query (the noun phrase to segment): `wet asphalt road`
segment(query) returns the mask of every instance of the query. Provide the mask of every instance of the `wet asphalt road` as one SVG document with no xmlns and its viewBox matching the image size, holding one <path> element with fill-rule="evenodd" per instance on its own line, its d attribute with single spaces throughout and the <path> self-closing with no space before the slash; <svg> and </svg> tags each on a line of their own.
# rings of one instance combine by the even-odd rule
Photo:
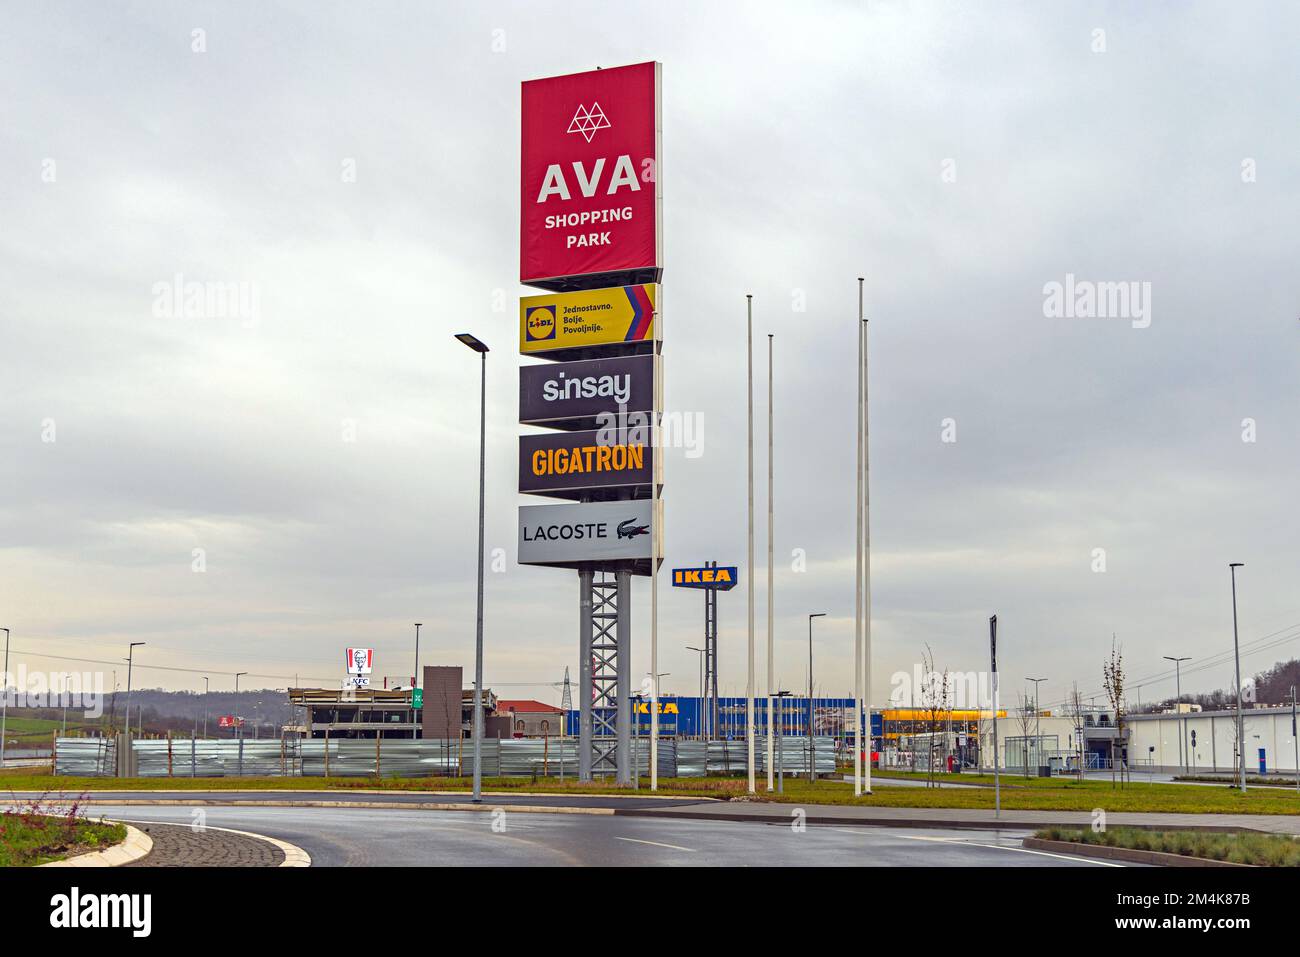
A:
<svg viewBox="0 0 1300 957">
<path fill-rule="evenodd" d="M 1025 850 L 1019 846 L 1027 831 L 891 829 L 878 827 L 809 825 L 803 832 L 781 825 L 606 815 L 345 808 L 89 806 L 86 813 L 122 820 L 192 823 L 200 812 L 208 824 L 263 834 L 296 844 L 311 855 L 314 866 L 745 866 L 1108 866 L 1101 862 Z"/>
</svg>

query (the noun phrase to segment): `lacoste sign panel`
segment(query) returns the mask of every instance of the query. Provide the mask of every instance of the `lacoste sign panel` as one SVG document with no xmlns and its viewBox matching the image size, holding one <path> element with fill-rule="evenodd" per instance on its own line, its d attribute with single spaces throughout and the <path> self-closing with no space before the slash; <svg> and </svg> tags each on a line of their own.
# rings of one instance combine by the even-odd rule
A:
<svg viewBox="0 0 1300 957">
<path fill-rule="evenodd" d="M 653 406 L 655 356 L 640 356 L 520 366 L 520 423 L 560 427 L 590 427 L 598 425 L 594 418 L 602 413 L 649 412 Z"/>
<path fill-rule="evenodd" d="M 573 288 L 657 281 L 660 268 L 658 162 L 659 116 L 659 65 L 652 62 L 523 82 L 522 87 L 521 224 L 521 282 L 551 288 Z"/>
<path fill-rule="evenodd" d="M 565 566 L 589 562 L 647 561 L 651 555 L 651 501 L 644 500 L 556 505 L 520 506 L 519 514 L 518 563 L 523 564 L 552 565 Z"/>
</svg>

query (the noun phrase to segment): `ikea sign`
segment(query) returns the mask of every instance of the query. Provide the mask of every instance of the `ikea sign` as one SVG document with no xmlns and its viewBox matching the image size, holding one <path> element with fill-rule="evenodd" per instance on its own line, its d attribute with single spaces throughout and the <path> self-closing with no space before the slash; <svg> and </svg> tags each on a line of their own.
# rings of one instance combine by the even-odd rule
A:
<svg viewBox="0 0 1300 957">
<path fill-rule="evenodd" d="M 702 567 L 672 569 L 672 585 L 676 587 L 697 588 L 714 588 L 720 590 L 729 590 L 738 583 L 738 566 L 706 566 Z"/>
</svg>

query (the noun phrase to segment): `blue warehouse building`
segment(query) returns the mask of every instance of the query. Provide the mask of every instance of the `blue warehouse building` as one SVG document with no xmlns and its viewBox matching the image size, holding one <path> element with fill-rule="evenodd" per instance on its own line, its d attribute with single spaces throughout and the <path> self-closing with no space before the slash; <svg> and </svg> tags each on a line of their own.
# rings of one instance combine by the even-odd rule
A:
<svg viewBox="0 0 1300 957">
<path fill-rule="evenodd" d="M 659 730 L 661 737 L 698 737 L 706 731 L 706 700 L 699 697 L 665 695 L 660 700 Z M 854 730 L 854 700 L 849 697 L 821 698 L 813 698 L 812 716 L 815 735 L 851 740 Z M 719 697 L 717 727 L 713 733 L 714 738 L 741 740 L 747 735 L 747 697 Z M 807 734 L 809 719 L 808 697 L 777 698 L 774 702 L 779 733 L 794 736 Z M 636 700 L 633 725 L 633 735 L 648 736 L 651 728 L 650 701 L 646 698 Z M 755 702 L 755 726 L 759 736 L 767 734 L 767 697 L 756 697 Z M 882 715 L 878 711 L 871 714 L 871 737 L 878 745 L 883 731 Z M 575 736 L 579 733 L 579 711 L 571 710 L 566 718 L 567 734 Z"/>
</svg>

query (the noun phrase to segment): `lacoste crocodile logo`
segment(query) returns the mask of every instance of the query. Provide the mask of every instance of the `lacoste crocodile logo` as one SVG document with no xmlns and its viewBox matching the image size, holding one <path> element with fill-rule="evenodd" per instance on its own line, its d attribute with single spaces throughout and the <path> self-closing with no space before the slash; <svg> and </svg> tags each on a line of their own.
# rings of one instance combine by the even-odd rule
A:
<svg viewBox="0 0 1300 957">
<path fill-rule="evenodd" d="M 629 519 L 620 523 L 617 527 L 617 537 L 620 539 L 626 538 L 630 539 L 640 535 L 644 535 L 649 533 L 648 525 L 637 525 L 635 519 Z"/>
</svg>

